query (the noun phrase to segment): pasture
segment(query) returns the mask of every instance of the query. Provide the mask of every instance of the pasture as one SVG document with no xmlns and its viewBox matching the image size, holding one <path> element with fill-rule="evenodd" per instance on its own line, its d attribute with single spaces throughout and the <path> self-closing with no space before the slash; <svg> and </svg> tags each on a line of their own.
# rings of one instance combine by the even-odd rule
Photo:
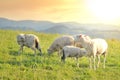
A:
<svg viewBox="0 0 120 80">
<path fill-rule="evenodd" d="M 79 59 L 79 65 L 80 63 L 79 69 L 76 65 L 76 62 L 74 58 L 67 58 L 65 64 L 61 62 L 60 57 L 55 53 L 50 55 L 50 57 L 47 53 L 47 50 L 56 37 L 60 36 L 62 35 L 56 34 L 49 34 L 41 33 L 30 31 L 22 31 L 4 30 L 0 30 L 0 80 L 119 80 L 120 78 L 120 40 L 112 39 L 107 40 L 109 46 L 108 51 L 107 59 L 106 63 L 106 67 L 104 70 L 102 67 L 103 56 L 101 60 L 100 68 L 96 68 L 98 69 L 95 71 L 93 69 L 89 69 L 89 65 L 88 58 L 84 57 Z M 34 56 L 33 51 L 30 49 L 26 47 L 25 46 L 24 52 L 19 55 L 18 54 L 19 45 L 17 44 L 16 39 L 16 35 L 20 33 L 30 33 L 34 34 L 38 36 L 40 41 L 40 45 L 42 49 L 43 54 L 44 55 L 40 56 L 37 50 L 37 56 Z"/>
</svg>

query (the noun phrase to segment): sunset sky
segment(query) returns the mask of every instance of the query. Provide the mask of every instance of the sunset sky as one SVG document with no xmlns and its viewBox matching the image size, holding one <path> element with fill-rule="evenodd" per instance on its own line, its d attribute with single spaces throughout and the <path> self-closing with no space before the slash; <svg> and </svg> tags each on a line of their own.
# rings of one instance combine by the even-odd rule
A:
<svg viewBox="0 0 120 80">
<path fill-rule="evenodd" d="M 120 25 L 120 0 L 0 0 L 0 17 L 3 17 L 15 20 L 44 20 L 56 22 L 62 22 L 73 21 L 81 23 L 101 23 L 105 24 Z"/>
</svg>

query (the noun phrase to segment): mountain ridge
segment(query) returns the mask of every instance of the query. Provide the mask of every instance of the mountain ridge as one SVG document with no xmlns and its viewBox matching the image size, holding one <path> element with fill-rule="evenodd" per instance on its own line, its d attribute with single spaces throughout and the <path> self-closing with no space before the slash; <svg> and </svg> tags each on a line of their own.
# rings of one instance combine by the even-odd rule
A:
<svg viewBox="0 0 120 80">
<path fill-rule="evenodd" d="M 18 20 L 18 21 L 5 18 L 0 18 L 0 29 L 5 29 L 20 30 L 31 30 L 39 32 L 52 33 L 67 34 L 73 34 L 71 35 L 78 34 L 85 34 L 95 37 L 110 38 L 119 38 L 120 40 L 120 35 L 119 37 L 120 31 L 120 27 L 118 26 L 109 25 L 99 24 L 82 24 L 75 22 L 62 22 L 56 23 L 49 21 L 43 21 L 27 20 Z"/>
</svg>

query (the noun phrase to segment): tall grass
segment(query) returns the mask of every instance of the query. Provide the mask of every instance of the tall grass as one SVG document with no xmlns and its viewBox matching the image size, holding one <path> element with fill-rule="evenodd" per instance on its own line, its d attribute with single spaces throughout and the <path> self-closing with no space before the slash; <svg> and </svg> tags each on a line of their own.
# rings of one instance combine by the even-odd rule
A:
<svg viewBox="0 0 120 80">
<path fill-rule="evenodd" d="M 75 60 L 72 58 L 67 58 L 66 62 L 65 64 L 61 62 L 60 57 L 55 53 L 49 56 L 47 53 L 47 50 L 50 45 L 54 40 L 57 37 L 62 35 L 56 34 L 49 34 L 41 33 L 30 31 L 20 31 L 4 30 L 0 30 L 0 80 L 118 80 L 120 79 L 119 74 L 120 76 L 120 45 L 120 41 L 115 39 L 107 40 L 107 41 L 109 45 L 108 54 L 106 63 L 106 67 L 104 70 L 102 67 L 102 63 L 100 64 L 100 68 L 99 68 L 95 71 L 88 68 L 89 63 L 87 58 L 85 57 L 79 59 L 80 67 L 78 68 L 75 63 Z M 19 56 L 18 53 L 19 45 L 17 44 L 16 39 L 16 35 L 20 33 L 31 33 L 36 35 L 39 37 L 41 48 L 42 48 L 43 56 L 39 56 L 39 53 L 38 51 L 37 53 L 38 55 L 35 57 L 32 50 L 28 48 L 25 47 L 24 51 Z M 103 57 L 102 60 L 103 62 Z"/>
</svg>

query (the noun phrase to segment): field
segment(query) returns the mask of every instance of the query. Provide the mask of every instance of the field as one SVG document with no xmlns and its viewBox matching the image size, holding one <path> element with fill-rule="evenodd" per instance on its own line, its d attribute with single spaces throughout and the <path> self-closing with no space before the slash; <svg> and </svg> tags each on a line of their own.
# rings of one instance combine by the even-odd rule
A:
<svg viewBox="0 0 120 80">
<path fill-rule="evenodd" d="M 89 69 L 89 65 L 88 58 L 84 57 L 78 60 L 80 64 L 79 69 L 76 65 L 75 59 L 73 58 L 67 58 L 65 64 L 61 62 L 60 58 L 61 57 L 56 54 L 58 53 L 54 53 L 49 56 L 47 53 L 47 50 L 50 45 L 56 37 L 60 36 L 62 35 L 56 34 L 49 34 L 41 33 L 30 31 L 25 31 L 27 32 L 21 31 L 4 30 L 0 30 L 0 80 L 120 80 L 120 40 L 112 39 L 107 40 L 109 46 L 107 59 L 106 64 L 106 68 L 104 69 L 103 70 L 102 65 L 103 57 L 99 68 L 95 71 L 93 69 Z M 42 48 L 43 55 L 41 57 L 37 51 L 37 56 L 34 56 L 33 51 L 30 49 L 25 47 L 24 52 L 19 55 L 18 56 L 18 51 L 19 47 L 16 41 L 16 35 L 20 33 L 32 33 L 38 36 L 40 40 L 40 44 Z"/>
</svg>

